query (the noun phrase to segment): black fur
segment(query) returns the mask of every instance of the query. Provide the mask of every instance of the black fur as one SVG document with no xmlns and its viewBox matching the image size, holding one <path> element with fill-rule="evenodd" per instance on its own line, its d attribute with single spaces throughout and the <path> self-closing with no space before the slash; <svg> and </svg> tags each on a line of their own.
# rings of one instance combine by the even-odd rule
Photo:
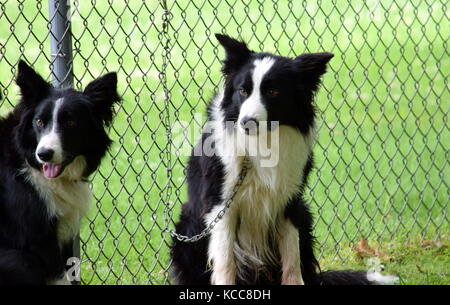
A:
<svg viewBox="0 0 450 305">
<path fill-rule="evenodd" d="M 74 120 L 77 126 L 70 128 L 65 126 L 61 128 L 62 145 L 66 153 L 68 162 L 79 155 L 83 155 L 88 163 L 83 178 L 87 178 L 98 166 L 111 143 L 104 126 L 110 124 L 112 117 L 112 105 L 120 99 L 116 92 L 116 73 L 110 73 L 89 84 L 84 92 L 79 92 L 72 89 L 55 89 L 24 62 L 19 61 L 17 81 L 22 96 L 21 100 L 11 113 L 4 118 L 0 118 L 0 285 L 29 284 L 44 284 L 61 276 L 71 249 L 70 243 L 59 248 L 57 234 L 58 216 L 49 216 L 44 200 L 39 192 L 32 186 L 23 170 L 30 166 L 40 171 L 42 165 L 36 160 L 35 153 L 39 128 L 34 125 L 37 116 L 44 121 L 49 119 L 52 105 L 56 99 L 63 97 L 65 101 L 59 120 L 62 125 L 69 120 Z"/>
<path fill-rule="evenodd" d="M 226 55 L 222 70 L 225 75 L 224 97 L 221 105 L 226 121 L 236 122 L 244 98 L 239 95 L 239 89 L 243 89 L 250 94 L 253 88 L 249 79 L 254 59 L 270 57 L 276 61 L 261 86 L 261 93 L 272 87 L 280 88 L 280 94 L 274 98 L 264 97 L 263 102 L 269 117 L 268 121 L 277 121 L 282 125 L 288 125 L 298 129 L 302 134 L 307 134 L 313 126 L 315 117 L 313 98 L 320 85 L 320 77 L 326 72 L 326 64 L 334 55 L 326 53 L 303 54 L 294 59 L 272 55 L 267 53 L 257 53 L 249 50 L 245 44 L 224 35 L 215 35 L 225 49 Z M 193 154 L 190 158 L 187 169 L 188 194 L 189 200 L 183 204 L 180 219 L 176 226 L 176 232 L 185 235 L 192 236 L 199 233 L 205 228 L 204 215 L 221 202 L 222 187 L 224 179 L 224 166 L 220 158 L 215 156 L 197 156 Z M 370 284 L 364 272 L 321 272 L 314 251 L 313 219 L 307 203 L 302 199 L 308 176 L 313 166 L 312 151 L 303 170 L 303 180 L 300 184 L 298 195 L 287 204 L 284 215 L 298 228 L 302 275 L 305 283 L 309 285 L 332 284 Z M 208 237 L 194 243 L 183 243 L 174 238 L 171 253 L 173 264 L 173 275 L 177 284 L 209 284 L 211 273 L 207 265 Z M 266 267 L 269 272 L 260 273 L 253 282 L 237 279 L 236 284 L 281 284 L 281 264 Z M 198 145 L 202 145 L 208 138 L 210 134 L 204 133 Z M 208 120 L 211 120 L 212 108 L 208 108 Z M 254 273 L 254 270 L 246 270 L 247 273 Z"/>
</svg>

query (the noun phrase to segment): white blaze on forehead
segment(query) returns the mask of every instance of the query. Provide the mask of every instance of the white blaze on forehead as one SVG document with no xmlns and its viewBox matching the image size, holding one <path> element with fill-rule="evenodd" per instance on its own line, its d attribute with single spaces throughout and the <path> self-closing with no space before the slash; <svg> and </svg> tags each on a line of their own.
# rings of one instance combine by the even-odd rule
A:
<svg viewBox="0 0 450 305">
<path fill-rule="evenodd" d="M 263 79 L 266 74 L 271 68 L 273 65 L 275 61 L 273 58 L 269 57 L 265 57 L 261 59 L 259 59 L 254 61 L 254 67 L 255 67 L 253 71 L 252 77 L 254 88 L 255 89 L 257 88 L 259 92 L 259 89 L 260 85 Z M 255 90 L 251 93 L 253 94 Z"/>
<path fill-rule="evenodd" d="M 245 117 L 253 118 L 259 121 L 267 121 L 268 116 L 267 111 L 261 100 L 261 90 L 260 86 L 265 76 L 274 64 L 275 60 L 270 57 L 266 57 L 254 61 L 254 69 L 252 75 L 252 80 L 253 86 L 251 94 L 242 105 L 239 116 L 239 120 Z"/>
<path fill-rule="evenodd" d="M 36 149 L 36 159 L 40 160 L 37 154 L 40 149 L 52 149 L 54 152 L 53 159 L 50 161 L 53 163 L 62 163 L 63 159 L 63 155 L 62 144 L 60 136 L 58 133 L 58 125 L 57 118 L 59 110 L 63 102 L 63 98 L 58 98 L 55 102 L 52 114 L 51 126 L 48 126 L 47 132 L 40 138 L 38 145 Z"/>
</svg>

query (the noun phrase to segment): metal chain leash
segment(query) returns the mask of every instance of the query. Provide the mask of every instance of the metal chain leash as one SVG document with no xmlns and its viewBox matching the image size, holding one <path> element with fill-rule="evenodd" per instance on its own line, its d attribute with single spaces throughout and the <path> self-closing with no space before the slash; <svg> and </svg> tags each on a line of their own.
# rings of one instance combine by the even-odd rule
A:
<svg viewBox="0 0 450 305">
<path fill-rule="evenodd" d="M 202 232 L 191 237 L 183 235 L 177 233 L 173 230 L 170 230 L 170 234 L 174 237 L 179 241 L 183 242 L 190 243 L 196 242 L 209 235 L 217 223 L 222 219 L 226 212 L 230 207 L 242 184 L 247 174 L 247 173 L 251 166 L 248 157 L 244 157 L 242 164 L 242 168 L 238 176 L 238 179 L 229 198 L 225 202 L 224 208 L 220 211 L 218 213 L 214 220 L 209 223 L 209 224 Z"/>
</svg>

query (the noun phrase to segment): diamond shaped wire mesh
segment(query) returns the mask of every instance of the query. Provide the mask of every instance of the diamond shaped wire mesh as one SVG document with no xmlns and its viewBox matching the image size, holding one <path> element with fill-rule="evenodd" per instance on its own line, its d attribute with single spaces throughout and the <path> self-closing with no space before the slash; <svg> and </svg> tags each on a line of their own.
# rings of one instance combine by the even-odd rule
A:
<svg viewBox="0 0 450 305">
<path fill-rule="evenodd" d="M 98 171 L 91 177 L 95 199 L 87 219 L 83 220 L 81 234 L 82 282 L 86 284 L 156 284 L 169 283 L 169 253 L 170 237 L 167 231 L 177 219 L 181 203 L 186 199 L 185 165 L 192 146 L 195 142 L 204 123 L 205 106 L 221 83 L 220 60 L 224 55 L 213 35 L 220 32 L 245 40 L 252 49 L 293 57 L 304 52 L 330 51 L 335 54 L 316 100 L 319 118 L 317 143 L 315 147 L 316 167 L 310 179 L 307 197 L 316 216 L 315 228 L 318 239 L 318 254 L 321 260 L 345 262 L 351 254 L 350 247 L 362 237 L 379 242 L 395 240 L 406 241 L 412 238 L 437 238 L 448 233 L 449 170 L 448 121 L 449 108 L 448 75 L 450 61 L 447 47 L 450 31 L 446 1 L 371 0 L 362 2 L 312 1 L 255 1 L 212 0 L 148 1 L 69 1 L 73 55 L 74 86 L 79 90 L 93 79 L 108 71 L 118 71 L 119 91 L 123 99 L 109 133 L 115 142 Z M 50 81 L 53 65 L 49 41 L 50 17 L 47 1 L 0 1 L 0 87 L 3 98 L 0 102 L 0 115 L 7 113 L 18 100 L 18 90 L 14 83 L 18 58 L 25 59 Z"/>
</svg>

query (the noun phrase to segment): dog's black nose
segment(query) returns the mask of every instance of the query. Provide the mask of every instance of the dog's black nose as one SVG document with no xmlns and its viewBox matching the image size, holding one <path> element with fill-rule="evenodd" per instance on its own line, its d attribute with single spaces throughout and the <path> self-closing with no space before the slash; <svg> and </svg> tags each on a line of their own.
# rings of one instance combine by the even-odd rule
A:
<svg viewBox="0 0 450 305">
<path fill-rule="evenodd" d="M 258 121 L 256 118 L 252 117 L 244 116 L 240 121 L 241 126 L 248 135 L 249 133 L 257 130 L 259 122 Z"/>
<path fill-rule="evenodd" d="M 54 150 L 51 149 L 41 148 L 37 153 L 38 156 L 41 161 L 47 162 L 52 160 L 54 154 Z"/>
<path fill-rule="evenodd" d="M 254 126 L 256 127 L 258 125 L 258 121 L 257 119 L 252 117 L 247 117 L 247 116 L 243 118 L 242 118 L 240 123 L 245 129 L 245 126 L 253 127 Z"/>
</svg>

